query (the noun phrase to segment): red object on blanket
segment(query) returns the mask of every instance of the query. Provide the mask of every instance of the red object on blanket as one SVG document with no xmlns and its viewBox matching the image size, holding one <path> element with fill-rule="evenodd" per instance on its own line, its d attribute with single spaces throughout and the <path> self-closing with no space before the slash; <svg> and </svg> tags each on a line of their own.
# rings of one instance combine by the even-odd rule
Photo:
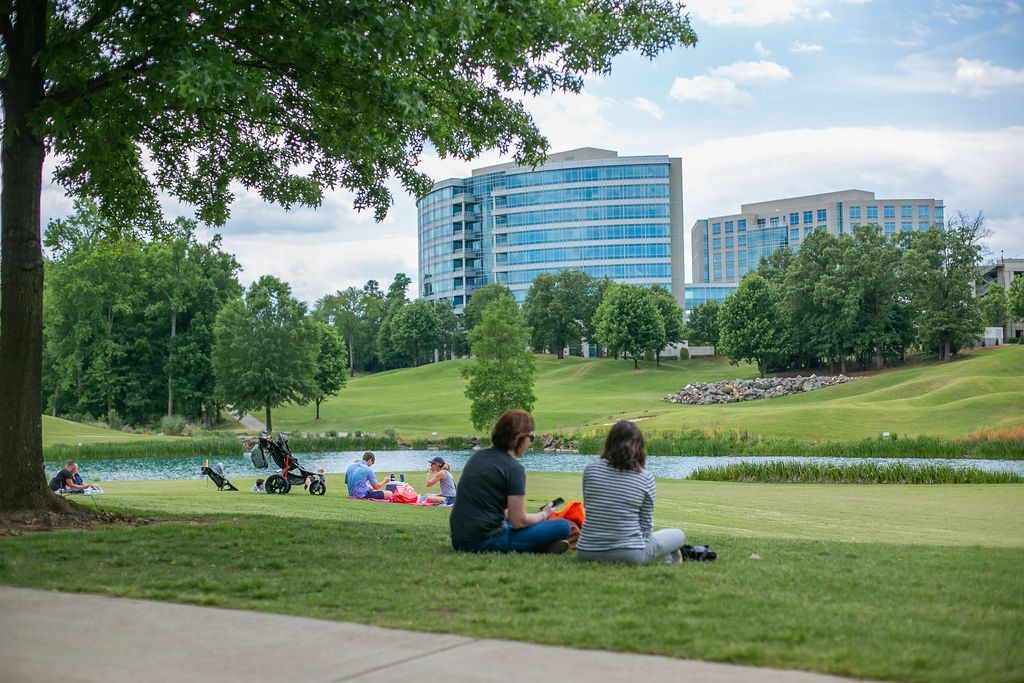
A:
<svg viewBox="0 0 1024 683">
<path fill-rule="evenodd" d="M 392 501 L 402 503 L 418 503 L 418 496 L 415 490 L 409 484 L 399 484 L 394 491 Z"/>
</svg>

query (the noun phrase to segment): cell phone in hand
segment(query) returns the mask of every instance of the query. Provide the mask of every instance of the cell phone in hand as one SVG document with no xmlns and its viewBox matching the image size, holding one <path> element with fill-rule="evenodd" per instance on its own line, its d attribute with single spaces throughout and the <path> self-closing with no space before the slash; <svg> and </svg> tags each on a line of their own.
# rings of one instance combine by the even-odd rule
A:
<svg viewBox="0 0 1024 683">
<path fill-rule="evenodd" d="M 550 502 L 553 510 L 554 509 L 560 506 L 565 502 L 561 496 Z M 544 506 L 539 509 L 543 510 Z"/>
</svg>

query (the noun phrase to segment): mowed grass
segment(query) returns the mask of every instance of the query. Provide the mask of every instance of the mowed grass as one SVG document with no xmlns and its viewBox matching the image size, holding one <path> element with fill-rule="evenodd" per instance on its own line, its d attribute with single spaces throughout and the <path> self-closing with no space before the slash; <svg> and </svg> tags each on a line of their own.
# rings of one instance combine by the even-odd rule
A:
<svg viewBox="0 0 1024 683">
<path fill-rule="evenodd" d="M 642 418 L 645 433 L 676 432 L 694 428 L 739 430 L 771 437 L 807 441 L 863 439 L 887 432 L 901 436 L 962 437 L 980 427 L 996 429 L 1024 424 L 1024 347 L 1008 346 L 965 354 L 952 363 L 924 365 L 878 373 L 850 383 L 792 396 L 727 405 L 700 406 L 665 403 L 662 398 L 691 382 L 754 377 L 757 373 L 750 365 L 734 366 L 721 359 L 663 362 L 660 368 L 645 360 L 636 371 L 628 360 L 538 357 L 534 415 L 539 433 L 582 430 L 624 418 Z M 313 406 L 287 406 L 274 410 L 274 428 L 295 431 L 381 431 L 390 426 L 403 436 L 473 434 L 460 369 L 471 361 L 453 361 L 353 378 L 338 395 L 321 406 L 321 420 L 316 422 Z"/>
<path fill-rule="evenodd" d="M 124 432 L 84 424 L 44 415 L 42 419 L 42 438 L 44 447 L 59 444 L 85 444 L 101 442 L 128 442 L 170 438 Z"/>
<path fill-rule="evenodd" d="M 654 361 L 640 361 L 640 369 L 634 370 L 632 361 L 570 357 L 559 360 L 555 356 L 537 355 L 536 360 L 537 373 L 534 391 L 537 399 L 533 412 L 540 433 L 571 430 L 588 425 L 607 423 L 619 418 L 641 416 L 647 411 L 665 410 L 661 398 L 693 381 L 709 381 L 756 376 L 756 367 L 730 365 L 724 360 L 663 361 L 659 368 Z M 471 404 L 464 394 L 466 382 L 460 374 L 461 369 L 472 365 L 470 360 L 455 360 L 418 367 L 396 370 L 350 378 L 345 389 L 320 406 L 320 421 L 315 420 L 315 407 L 290 405 L 274 409 L 272 416 L 275 428 L 293 432 L 364 431 L 380 432 L 390 427 L 405 437 L 430 436 L 434 431 L 441 435 L 466 435 L 475 433 L 469 418 Z"/>
<path fill-rule="evenodd" d="M 83 503 L 134 514 L 205 520 L 99 531 L 50 533 L 0 539 L 0 582 L 11 585 L 172 601 L 359 622 L 401 628 L 826 672 L 856 677 L 916 681 L 1018 680 L 1024 668 L 1024 572 L 1024 496 L 1020 485 L 860 486 L 659 481 L 655 525 L 682 527 L 692 543 L 708 543 L 720 554 L 717 563 L 637 567 L 580 565 L 570 556 L 502 556 L 453 553 L 447 541 L 447 510 L 357 501 L 339 495 L 340 482 L 329 477 L 326 497 L 217 492 L 209 481 L 109 482 L 106 493 Z M 579 499 L 579 474 L 529 473 L 528 504 L 538 505 L 554 496 Z M 355 585 L 398 599 L 372 601 L 350 599 Z"/>
</svg>

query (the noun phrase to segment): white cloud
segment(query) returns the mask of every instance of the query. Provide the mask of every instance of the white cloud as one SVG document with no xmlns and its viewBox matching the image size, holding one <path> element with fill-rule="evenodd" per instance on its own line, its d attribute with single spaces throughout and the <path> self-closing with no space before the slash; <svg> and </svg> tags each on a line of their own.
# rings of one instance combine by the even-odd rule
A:
<svg viewBox="0 0 1024 683">
<path fill-rule="evenodd" d="M 972 97 L 982 97 L 1000 90 L 1015 89 L 1024 87 L 1024 69 L 1016 70 L 996 65 L 990 62 L 981 60 L 970 60 L 958 57 L 953 93 L 966 94 Z"/>
<path fill-rule="evenodd" d="M 761 26 L 789 21 L 802 18 L 830 19 L 832 15 L 824 6 L 834 4 L 834 0 L 690 0 L 686 3 L 688 9 L 699 19 L 713 25 Z M 843 0 L 848 3 L 861 4 L 870 0 Z"/>
<path fill-rule="evenodd" d="M 974 132 L 896 128 L 849 127 L 774 131 L 757 135 L 716 139 L 671 151 L 682 156 L 684 172 L 684 220 L 687 231 L 697 219 L 738 212 L 741 204 L 846 189 L 873 190 L 878 198 L 922 197 L 943 199 L 949 216 L 960 209 L 972 215 L 982 210 L 993 233 L 988 242 L 994 252 L 1003 249 L 1007 257 L 1024 255 L 1024 224 L 1019 205 L 1019 180 L 1024 149 L 1024 126 Z"/>
<path fill-rule="evenodd" d="M 690 78 L 676 78 L 669 92 L 669 97 L 681 102 L 693 100 L 713 103 L 723 108 L 733 108 L 746 106 L 753 103 L 753 97 L 745 90 L 741 89 L 738 85 L 760 85 L 769 82 L 779 82 L 792 78 L 792 74 L 786 67 L 771 61 L 742 61 L 708 70 L 707 74 Z"/>
<path fill-rule="evenodd" d="M 1020 5 L 1011 1 L 1009 1 L 1004 4 L 1007 14 L 1012 15 L 1020 15 L 1024 11 Z"/>
<path fill-rule="evenodd" d="M 627 103 L 632 107 L 648 114 L 657 120 L 661 120 L 663 117 L 663 113 L 660 107 L 655 103 L 643 97 L 635 97 Z"/>
<path fill-rule="evenodd" d="M 767 81 L 784 81 L 792 78 L 792 74 L 787 67 L 771 61 L 760 60 L 756 62 L 742 61 L 724 66 L 712 68 L 708 72 L 712 77 L 730 80 L 737 83 L 750 84 L 755 84 Z"/>
<path fill-rule="evenodd" d="M 698 76 L 693 78 L 676 78 L 669 92 L 669 97 L 678 101 L 683 102 L 690 100 L 708 102 L 713 103 L 723 108 L 729 108 L 749 105 L 754 99 L 746 92 L 739 89 L 733 81 L 727 79 L 704 76 Z"/>
<path fill-rule="evenodd" d="M 809 43 L 802 41 L 794 41 L 788 51 L 797 53 L 808 52 L 819 52 L 824 49 L 822 45 Z"/>
<path fill-rule="evenodd" d="M 766 57 L 771 55 L 771 50 L 767 49 L 761 41 L 757 41 L 754 46 L 758 56 L 762 57 Z"/>
</svg>

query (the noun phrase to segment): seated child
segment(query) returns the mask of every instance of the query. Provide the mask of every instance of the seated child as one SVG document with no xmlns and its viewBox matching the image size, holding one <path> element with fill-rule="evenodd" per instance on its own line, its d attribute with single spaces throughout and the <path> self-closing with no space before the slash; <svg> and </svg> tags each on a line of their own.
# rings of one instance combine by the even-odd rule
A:
<svg viewBox="0 0 1024 683">
<path fill-rule="evenodd" d="M 265 492 L 265 482 L 263 478 L 258 478 L 255 483 L 251 489 L 251 492 Z"/>
</svg>

